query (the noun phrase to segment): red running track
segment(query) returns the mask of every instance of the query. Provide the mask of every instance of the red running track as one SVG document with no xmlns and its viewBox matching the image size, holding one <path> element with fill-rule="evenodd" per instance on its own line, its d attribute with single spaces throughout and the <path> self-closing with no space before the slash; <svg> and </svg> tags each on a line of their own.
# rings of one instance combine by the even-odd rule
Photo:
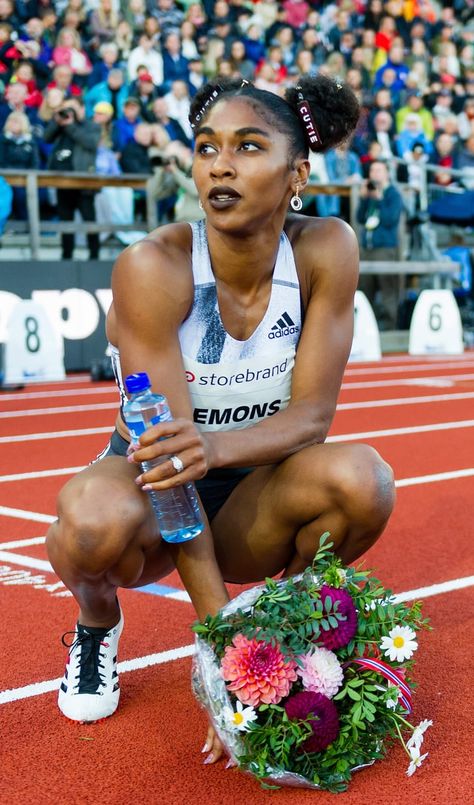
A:
<svg viewBox="0 0 474 805">
<path fill-rule="evenodd" d="M 76 376 L 63 383 L 0 394 L 0 599 L 3 613 L 0 664 L 1 803 L 103 805 L 176 805 L 206 799 L 209 805 L 278 802 L 292 803 L 329 802 L 335 795 L 287 788 L 276 792 L 263 792 L 256 781 L 235 770 L 203 766 L 200 751 L 205 735 L 205 718 L 190 693 L 190 667 L 192 608 L 188 601 L 129 590 L 120 594 L 127 624 L 120 645 L 122 697 L 118 713 L 98 725 L 73 725 L 58 714 L 55 692 L 65 659 L 59 636 L 73 626 L 77 608 L 48 566 L 42 537 L 55 513 L 55 496 L 66 479 L 103 447 L 114 420 L 115 389 L 109 384 L 93 384 Z M 471 648 L 473 638 L 472 501 L 473 497 L 474 353 L 457 358 L 386 358 L 378 364 L 351 364 L 347 370 L 330 438 L 367 441 L 393 465 L 398 486 L 397 507 L 383 536 L 364 559 L 397 594 L 422 589 L 425 614 L 430 616 L 434 630 L 421 636 L 416 668 L 415 721 L 430 717 L 435 723 L 424 741 L 431 756 L 410 780 L 405 776 L 407 759 L 396 745 L 385 760 L 355 775 L 348 792 L 337 796 L 340 803 L 385 805 L 471 802 L 473 781 L 472 767 L 473 701 L 470 684 Z M 181 589 L 176 572 L 160 583 Z"/>
</svg>

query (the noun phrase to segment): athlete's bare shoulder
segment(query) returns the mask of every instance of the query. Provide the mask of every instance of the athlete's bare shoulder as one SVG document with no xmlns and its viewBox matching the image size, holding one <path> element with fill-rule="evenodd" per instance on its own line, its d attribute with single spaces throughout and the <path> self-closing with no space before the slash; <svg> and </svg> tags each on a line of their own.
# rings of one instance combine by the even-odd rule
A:
<svg viewBox="0 0 474 805">
<path fill-rule="evenodd" d="M 161 226 L 154 230 L 141 240 L 126 248 L 120 255 L 114 267 L 114 271 L 141 270 L 147 270 L 150 266 L 157 270 L 166 270 L 167 266 L 179 270 L 190 266 L 192 247 L 192 230 L 188 223 L 180 223 Z"/>
<path fill-rule="evenodd" d="M 130 319 L 137 314 L 143 321 L 146 310 L 161 317 L 169 315 L 178 323 L 184 320 L 188 314 L 193 302 L 194 290 L 192 267 L 192 231 L 189 224 L 180 224 L 161 226 L 141 240 L 125 249 L 119 256 L 114 265 L 111 282 L 113 295 L 113 301 L 107 316 L 107 334 L 112 343 L 116 343 L 116 325 L 118 312 L 125 313 Z"/>
<path fill-rule="evenodd" d="M 351 226 L 341 219 L 334 217 L 320 218 L 309 216 L 292 214 L 288 216 L 285 225 L 285 231 L 292 245 L 298 266 L 304 271 L 317 272 L 318 276 L 321 272 L 330 271 L 333 275 L 337 274 L 338 266 L 345 266 L 344 270 L 348 271 L 348 265 L 352 265 L 352 270 L 357 274 L 359 253 L 357 239 L 354 231 Z"/>
</svg>

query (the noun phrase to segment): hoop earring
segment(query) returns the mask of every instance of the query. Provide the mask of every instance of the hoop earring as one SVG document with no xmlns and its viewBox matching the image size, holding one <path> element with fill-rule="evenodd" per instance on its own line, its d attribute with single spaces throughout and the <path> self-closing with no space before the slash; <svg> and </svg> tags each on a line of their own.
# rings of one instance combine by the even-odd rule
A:
<svg viewBox="0 0 474 805">
<path fill-rule="evenodd" d="M 295 190 L 295 193 L 290 200 L 290 205 L 292 209 L 296 212 L 299 212 L 302 208 L 303 204 L 301 199 L 299 196 L 299 187 L 297 186 Z"/>
<path fill-rule="evenodd" d="M 205 209 L 204 208 L 201 200 L 199 198 L 198 205 L 201 210 Z"/>
</svg>

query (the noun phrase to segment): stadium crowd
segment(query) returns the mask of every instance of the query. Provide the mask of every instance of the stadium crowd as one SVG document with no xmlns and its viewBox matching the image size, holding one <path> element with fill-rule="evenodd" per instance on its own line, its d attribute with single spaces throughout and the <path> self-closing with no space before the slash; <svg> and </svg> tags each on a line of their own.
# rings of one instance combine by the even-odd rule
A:
<svg viewBox="0 0 474 805">
<path fill-rule="evenodd" d="M 160 220 L 192 220 L 201 216 L 191 178 L 192 134 L 188 119 L 190 98 L 209 77 L 239 76 L 277 94 L 298 81 L 300 75 L 321 72 L 348 82 L 358 95 L 363 110 L 352 142 L 323 156 L 312 155 L 312 177 L 320 181 L 365 181 L 373 162 L 384 161 L 393 169 L 394 157 L 404 160 L 394 177 L 413 186 L 415 203 L 420 180 L 420 166 L 428 162 L 439 167 L 433 180 L 441 186 L 461 183 L 446 168 L 465 169 L 465 188 L 474 187 L 474 7 L 472 0 L 440 3 L 435 0 L 280 0 L 27 0 L 0 0 L 0 168 L 71 170 L 116 175 L 126 171 L 153 175 Z M 51 195 L 41 196 L 42 211 L 69 221 L 77 208 L 86 221 L 95 215 L 93 198 L 86 192 L 62 190 L 57 208 L 50 209 Z M 340 197 L 319 196 L 316 202 L 316 213 L 348 216 Z M 14 188 L 13 218 L 26 218 L 24 189 Z M 63 236 L 63 258 L 72 256 L 73 236 Z M 97 235 L 89 238 L 90 256 L 97 257 L 99 245 Z M 134 194 L 135 214 L 140 214 L 140 194 Z"/>
</svg>

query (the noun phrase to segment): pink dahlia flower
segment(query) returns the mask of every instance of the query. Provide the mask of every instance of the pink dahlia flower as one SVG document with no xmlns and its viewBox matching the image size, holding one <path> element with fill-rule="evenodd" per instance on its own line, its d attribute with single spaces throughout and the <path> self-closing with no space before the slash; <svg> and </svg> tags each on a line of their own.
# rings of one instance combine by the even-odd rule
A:
<svg viewBox="0 0 474 805">
<path fill-rule="evenodd" d="M 298 669 L 298 673 L 301 677 L 304 690 L 320 693 L 331 699 L 338 691 L 343 682 L 344 677 L 342 668 L 335 654 L 331 651 L 322 647 L 316 647 L 309 653 L 301 657 L 302 666 Z"/>
<path fill-rule="evenodd" d="M 306 691 L 297 693 L 289 698 L 284 705 L 288 718 L 292 720 L 305 720 L 309 718 L 313 733 L 302 745 L 302 749 L 307 752 L 318 752 L 327 748 L 336 738 L 339 733 L 339 720 L 337 708 L 332 701 L 322 694 Z"/>
<path fill-rule="evenodd" d="M 235 696 L 243 703 L 247 705 L 256 706 L 262 703 L 271 704 L 276 704 L 288 695 L 292 682 L 297 679 L 296 664 L 293 660 L 287 660 L 277 646 L 273 646 L 262 641 L 247 638 L 241 634 L 236 634 L 233 639 L 233 646 L 227 646 L 221 664 L 221 673 L 227 684 L 228 689 L 234 692 Z"/>
<path fill-rule="evenodd" d="M 338 620 L 338 626 L 327 631 L 321 629 L 318 642 L 322 642 L 327 649 L 334 650 L 347 645 L 354 636 L 357 630 L 358 621 L 356 608 L 350 595 L 345 589 L 341 588 L 337 589 L 326 585 L 322 585 L 320 592 L 322 602 L 328 595 L 334 603 L 338 601 L 338 612 L 345 616 L 345 620 Z"/>
</svg>

